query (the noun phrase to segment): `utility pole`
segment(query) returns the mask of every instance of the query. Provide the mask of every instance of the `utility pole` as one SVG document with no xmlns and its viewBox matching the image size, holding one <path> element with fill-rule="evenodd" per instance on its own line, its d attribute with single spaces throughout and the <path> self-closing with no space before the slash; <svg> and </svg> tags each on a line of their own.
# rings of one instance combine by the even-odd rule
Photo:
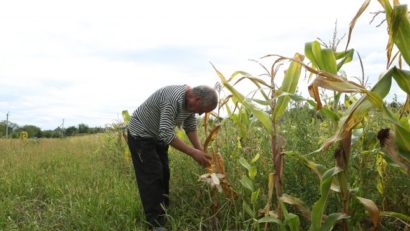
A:
<svg viewBox="0 0 410 231">
<path fill-rule="evenodd" d="M 5 125 L 6 129 L 6 140 L 8 137 L 8 124 L 9 112 L 7 112 L 6 117 L 6 127 Z"/>
<path fill-rule="evenodd" d="M 61 129 L 61 137 L 64 137 L 64 119 L 62 120 Z"/>
</svg>

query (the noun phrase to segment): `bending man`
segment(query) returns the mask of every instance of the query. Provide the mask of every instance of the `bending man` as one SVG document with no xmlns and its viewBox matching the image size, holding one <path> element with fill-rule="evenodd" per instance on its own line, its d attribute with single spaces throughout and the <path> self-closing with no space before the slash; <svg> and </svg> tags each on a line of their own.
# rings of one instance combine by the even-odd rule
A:
<svg viewBox="0 0 410 231">
<path fill-rule="evenodd" d="M 205 112 L 209 112 L 216 108 L 218 100 L 215 90 L 207 86 L 199 86 L 192 88 L 186 85 L 176 85 L 163 87 L 155 92 L 143 103 L 136 109 L 131 118 L 128 129 L 128 143 L 131 153 L 141 200 L 144 208 L 146 219 L 150 226 L 155 227 L 162 227 L 165 223 L 164 210 L 169 204 L 169 184 L 170 174 L 168 160 L 168 146 L 170 145 L 180 151 L 190 156 L 202 166 L 205 167 L 210 164 L 210 157 L 204 152 L 199 140 L 196 130 L 197 123 L 195 113 L 201 114 Z M 192 146 L 186 144 L 175 135 L 175 126 L 182 126 L 191 142 Z"/>
</svg>

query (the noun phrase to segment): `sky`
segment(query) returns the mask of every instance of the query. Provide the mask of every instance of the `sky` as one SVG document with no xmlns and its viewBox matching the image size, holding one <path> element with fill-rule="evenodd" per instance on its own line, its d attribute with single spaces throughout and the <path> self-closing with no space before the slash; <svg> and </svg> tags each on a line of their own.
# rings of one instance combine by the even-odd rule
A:
<svg viewBox="0 0 410 231">
<path fill-rule="evenodd" d="M 21 126 L 30 124 L 45 129 L 55 129 L 64 123 L 64 127 L 75 126 L 81 123 L 94 127 L 103 127 L 121 121 L 121 110 L 128 110 L 131 114 L 155 89 L 172 84 L 204 85 L 214 86 L 219 79 L 212 67 L 211 63 L 226 76 L 230 76 L 234 71 L 241 70 L 257 75 L 264 73 L 262 68 L 250 59 L 255 59 L 270 67 L 274 59 L 259 59 L 267 54 L 279 54 L 290 57 L 297 52 L 303 53 L 304 44 L 319 38 L 326 42 L 331 40 L 336 21 L 339 35 L 347 35 L 349 24 L 363 2 L 358 0 L 301 0 L 295 1 L 259 0 L 245 1 L 209 0 L 205 1 L 179 0 L 168 1 L 162 0 L 118 0 L 114 1 L 78 0 L 63 1 L 55 0 L 14 0 L 0 2 L 0 121 L 5 120 L 8 112 L 10 121 Z M 374 23 L 369 24 L 374 12 L 382 9 L 377 1 L 373 0 L 355 27 L 349 47 L 359 52 L 364 64 L 366 76 L 370 87 L 386 69 L 386 52 L 387 34 L 385 25 L 376 27 L 383 17 L 377 17 Z M 356 54 L 354 60 L 346 66 L 345 71 L 349 79 L 361 75 L 360 65 Z M 302 95 L 307 95 L 308 80 L 303 78 L 298 89 Z M 399 100 L 406 96 L 395 86 L 392 91 L 398 95 Z M 253 90 L 253 85 L 243 86 L 242 91 Z M 344 49 L 346 37 L 338 48 Z M 408 4 L 409 0 L 400 3 Z"/>
</svg>

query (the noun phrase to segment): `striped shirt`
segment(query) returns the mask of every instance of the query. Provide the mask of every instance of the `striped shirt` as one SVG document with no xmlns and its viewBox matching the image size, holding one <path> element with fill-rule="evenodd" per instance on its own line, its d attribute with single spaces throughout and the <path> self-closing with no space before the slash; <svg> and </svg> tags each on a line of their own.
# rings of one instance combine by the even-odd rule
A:
<svg viewBox="0 0 410 231">
<path fill-rule="evenodd" d="M 195 113 L 187 111 L 185 105 L 185 85 L 174 85 L 161 88 L 155 92 L 143 103 L 135 110 L 131 117 L 128 127 L 131 135 L 147 138 L 153 138 L 166 144 L 170 144 L 176 136 L 175 131 L 175 126 L 182 126 L 186 132 L 194 131 L 196 130 L 197 122 L 195 117 Z"/>
</svg>

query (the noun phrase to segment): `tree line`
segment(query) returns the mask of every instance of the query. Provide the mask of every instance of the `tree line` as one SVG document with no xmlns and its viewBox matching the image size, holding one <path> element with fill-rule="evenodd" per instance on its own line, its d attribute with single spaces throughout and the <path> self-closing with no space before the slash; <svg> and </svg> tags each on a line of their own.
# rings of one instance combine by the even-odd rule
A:
<svg viewBox="0 0 410 231">
<path fill-rule="evenodd" d="M 78 126 L 71 126 L 64 128 L 58 127 L 52 130 L 42 130 L 41 128 L 34 125 L 28 125 L 20 126 L 12 122 L 8 122 L 8 127 L 5 121 L 0 121 L 0 138 L 6 137 L 6 129 L 8 129 L 8 138 L 19 138 L 22 131 L 23 132 L 27 132 L 28 138 L 58 138 L 77 135 L 90 134 L 100 133 L 105 131 L 105 128 L 97 127 L 90 127 L 83 123 L 78 124 Z"/>
</svg>

